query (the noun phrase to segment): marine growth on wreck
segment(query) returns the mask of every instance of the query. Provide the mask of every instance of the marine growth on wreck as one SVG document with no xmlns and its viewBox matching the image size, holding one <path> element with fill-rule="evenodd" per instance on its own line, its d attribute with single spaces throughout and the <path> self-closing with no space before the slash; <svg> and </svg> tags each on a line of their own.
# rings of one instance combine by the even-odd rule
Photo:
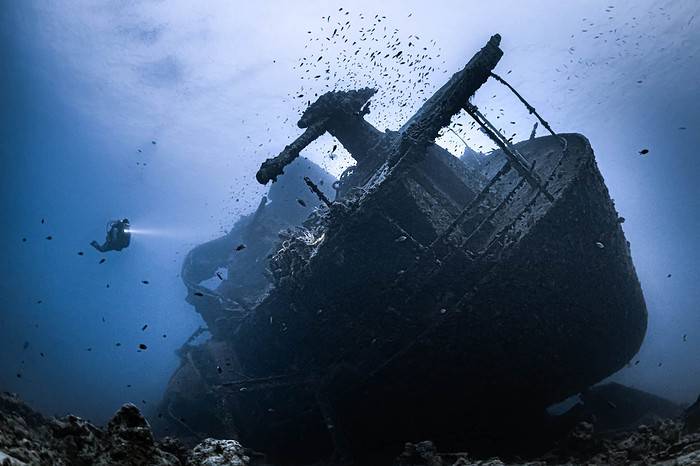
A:
<svg viewBox="0 0 700 466">
<path fill-rule="evenodd" d="M 591 145 L 582 134 L 557 134 L 529 103 L 517 95 L 551 134 L 513 144 L 469 100 L 489 78 L 508 83 L 493 72 L 502 56 L 499 35 L 495 35 L 397 131 L 379 131 L 363 118 L 370 110 L 374 89 L 327 92 L 310 105 L 297 124 L 306 131 L 275 157 L 264 161 L 256 177 L 261 184 L 300 183 L 295 160 L 306 146 L 327 131 L 348 150 L 357 163 L 332 184 L 317 173 L 303 178 L 318 205 L 307 218 L 291 218 L 280 238 L 248 232 L 268 230 L 272 214 L 264 197 L 257 210 L 226 236 L 191 250 L 182 271 L 191 299 L 214 336 L 206 345 L 184 348 L 185 355 L 164 402 L 171 408 L 206 405 L 223 433 L 235 432 L 246 444 L 270 454 L 309 460 L 309 450 L 350 457 L 385 442 L 448 435 L 469 418 L 477 432 L 463 433 L 485 446 L 485 437 L 502 428 L 502 419 L 493 412 L 541 413 L 549 405 L 576 394 L 623 367 L 638 350 L 646 330 L 646 308 L 617 213 L 598 170 Z M 433 141 L 459 111 L 466 111 L 501 149 L 476 161 L 456 158 Z M 247 257 L 266 264 L 267 280 L 231 290 L 225 281 L 202 297 L 199 284 L 227 262 L 231 277 L 247 263 L 227 260 L 226 253 L 247 236 Z M 201 391 L 177 388 L 183 383 L 201 383 Z M 214 371 L 224 360 L 231 370 Z"/>
</svg>

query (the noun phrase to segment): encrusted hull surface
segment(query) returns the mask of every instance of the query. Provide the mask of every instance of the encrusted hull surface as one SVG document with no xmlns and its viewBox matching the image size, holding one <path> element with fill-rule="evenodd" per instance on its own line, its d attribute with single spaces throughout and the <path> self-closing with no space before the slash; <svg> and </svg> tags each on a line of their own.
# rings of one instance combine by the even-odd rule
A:
<svg viewBox="0 0 700 466">
<path fill-rule="evenodd" d="M 337 227 L 330 226 L 313 244 L 313 250 L 304 266 L 292 270 L 240 326 L 231 342 L 235 350 L 237 369 L 246 377 L 221 387 L 235 400 L 236 412 L 231 413 L 246 444 L 265 451 L 302 454 L 309 444 L 324 439 L 358 452 L 378 438 L 408 440 L 460 428 L 467 435 L 464 419 L 481 432 L 494 410 L 538 409 L 573 395 L 621 368 L 638 350 L 646 329 L 646 308 L 621 226 L 586 137 L 570 133 L 561 139 L 550 136 L 516 144 L 555 201 L 549 201 L 508 166 L 502 153 L 492 154 L 480 168 L 483 177 L 462 180 L 458 170 L 444 168 L 430 156 L 406 168 L 404 173 L 378 185 Z"/>
</svg>

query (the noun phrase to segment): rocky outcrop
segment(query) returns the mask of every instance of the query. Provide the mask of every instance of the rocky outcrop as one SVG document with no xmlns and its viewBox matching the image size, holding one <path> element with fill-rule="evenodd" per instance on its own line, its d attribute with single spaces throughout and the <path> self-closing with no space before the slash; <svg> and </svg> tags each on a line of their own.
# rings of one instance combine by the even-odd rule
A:
<svg viewBox="0 0 700 466">
<path fill-rule="evenodd" d="M 250 459 L 247 453 L 241 445 L 241 444 L 234 440 L 219 440 L 211 438 L 207 438 L 193 449 L 188 455 L 188 464 L 207 466 L 246 466 L 250 463 Z"/>
<path fill-rule="evenodd" d="M 182 464 L 178 457 L 161 449 L 154 439 L 149 424 L 133 404 L 126 404 L 120 408 L 105 429 L 101 429 L 78 417 L 69 415 L 59 419 L 48 419 L 33 411 L 11 394 L 1 394 L 0 399 L 0 458 L 4 464 L 93 466 L 131 465 L 178 466 Z"/>
<path fill-rule="evenodd" d="M 58 419 L 49 419 L 35 412 L 15 396 L 5 393 L 0 395 L 0 466 L 181 466 L 246 466 L 250 463 L 249 454 L 237 441 L 207 439 L 189 452 L 178 440 L 171 438 L 155 441 L 149 424 L 135 405 L 128 403 L 122 406 L 104 428 L 97 427 L 85 420 L 71 415 Z"/>
</svg>

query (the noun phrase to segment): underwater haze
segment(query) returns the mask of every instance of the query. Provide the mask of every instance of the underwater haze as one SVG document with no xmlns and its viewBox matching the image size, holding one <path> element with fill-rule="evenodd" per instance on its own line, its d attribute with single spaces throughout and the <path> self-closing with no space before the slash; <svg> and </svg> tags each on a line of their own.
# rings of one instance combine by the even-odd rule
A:
<svg viewBox="0 0 700 466">
<path fill-rule="evenodd" d="M 426 96 L 437 88 L 495 33 L 501 33 L 504 56 L 496 71 L 507 78 L 543 115 L 557 132 L 578 132 L 589 138 L 607 185 L 619 211 L 649 311 L 648 333 L 638 355 L 612 379 L 687 404 L 700 394 L 700 156 L 700 3 L 696 1 L 440 1 L 254 2 L 232 1 L 6 1 L 0 3 L 0 103 L 0 181 L 2 214 L 0 276 L 0 389 L 19 393 L 31 405 L 49 414 L 73 413 L 103 423 L 125 401 L 135 402 L 147 412 L 158 403 L 178 361 L 176 351 L 203 322 L 184 298 L 188 293 L 178 274 L 188 250 L 229 230 L 238 218 L 253 211 L 266 191 L 254 178 L 258 167 L 301 133 L 295 124 L 311 93 L 327 91 L 299 67 L 300 59 L 317 50 L 326 16 L 347 11 L 354 21 L 382 15 L 389 30 L 420 38 L 437 69 L 426 81 Z M 355 72 L 342 48 L 328 49 L 333 88 L 381 87 L 368 119 L 379 128 L 398 129 L 422 102 L 422 94 L 399 100 L 412 90 L 401 77 L 392 81 Z M 518 140 L 528 138 L 534 120 L 513 97 L 491 82 L 477 92 L 476 103 L 503 113 Z M 128 217 L 134 230 L 130 248 L 101 255 L 88 244 L 104 240 L 107 221 Z M 325 136 L 302 153 L 337 177 L 351 162 L 347 152 L 332 153 L 333 140 Z M 467 141 L 483 153 L 493 148 L 476 131 Z M 448 134 L 438 141 L 458 156 L 464 147 Z"/>
</svg>

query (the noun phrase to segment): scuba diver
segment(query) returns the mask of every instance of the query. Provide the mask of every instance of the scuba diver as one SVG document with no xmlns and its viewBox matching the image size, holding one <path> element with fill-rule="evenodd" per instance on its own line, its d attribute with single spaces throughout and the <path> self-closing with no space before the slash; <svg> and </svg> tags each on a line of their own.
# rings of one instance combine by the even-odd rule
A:
<svg viewBox="0 0 700 466">
<path fill-rule="evenodd" d="M 120 251 L 129 246 L 130 242 L 131 234 L 129 231 L 129 220 L 125 218 L 122 220 L 113 221 L 108 224 L 108 229 L 105 242 L 101 245 L 96 241 L 92 241 L 90 244 L 96 249 L 101 252 L 113 251 Z"/>
</svg>

